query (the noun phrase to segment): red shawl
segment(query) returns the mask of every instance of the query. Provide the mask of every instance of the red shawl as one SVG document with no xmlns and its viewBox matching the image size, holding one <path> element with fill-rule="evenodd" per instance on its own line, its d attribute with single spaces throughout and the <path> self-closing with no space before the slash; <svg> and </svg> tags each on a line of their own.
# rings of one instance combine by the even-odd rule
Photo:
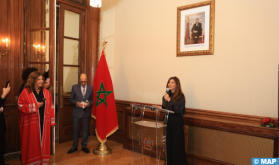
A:
<svg viewBox="0 0 279 165">
<path fill-rule="evenodd" d="M 44 97 L 46 100 L 44 106 L 45 106 L 44 119 L 43 132 L 43 136 L 41 140 L 40 122 L 40 118 L 36 98 L 33 93 L 34 92 L 29 93 L 26 87 L 22 92 L 20 96 L 18 102 L 19 116 L 19 121 L 21 148 L 22 165 L 37 164 L 48 164 L 50 159 L 50 154 L 51 136 L 50 131 L 51 126 L 55 125 L 54 108 L 52 104 L 52 99 L 51 95 L 47 89 L 43 89 Z"/>
</svg>

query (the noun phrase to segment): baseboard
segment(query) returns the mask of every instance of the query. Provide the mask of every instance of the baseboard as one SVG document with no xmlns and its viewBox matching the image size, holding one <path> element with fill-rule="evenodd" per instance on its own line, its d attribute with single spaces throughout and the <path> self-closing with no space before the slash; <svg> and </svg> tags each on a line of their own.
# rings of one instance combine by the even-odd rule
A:
<svg viewBox="0 0 279 165">
<path fill-rule="evenodd" d="M 188 153 L 186 153 L 186 154 L 188 165 L 234 165 L 230 163 L 229 163 L 216 160 L 204 157 L 201 156 Z"/>
</svg>

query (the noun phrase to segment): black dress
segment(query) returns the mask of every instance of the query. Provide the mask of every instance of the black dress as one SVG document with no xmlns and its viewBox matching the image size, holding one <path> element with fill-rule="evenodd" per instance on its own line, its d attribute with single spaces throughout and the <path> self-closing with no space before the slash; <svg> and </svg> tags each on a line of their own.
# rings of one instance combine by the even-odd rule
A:
<svg viewBox="0 0 279 165">
<path fill-rule="evenodd" d="M 187 165 L 185 149 L 185 142 L 184 129 L 183 114 L 185 114 L 185 98 L 183 94 L 180 94 L 178 99 L 176 103 L 171 100 L 169 102 L 163 99 L 163 101 L 162 108 L 170 110 L 176 112 L 173 114 L 169 114 L 167 125 L 166 146 L 167 144 L 167 165 Z M 169 94 L 171 98 L 172 97 L 172 93 L 170 92 Z"/>
<path fill-rule="evenodd" d="M 41 133 L 41 139 L 43 136 L 43 132 L 44 118 L 45 104 L 45 100 L 43 106 L 39 108 L 40 123 Z M 38 102 L 42 102 L 44 98 L 43 90 L 40 90 L 39 94 L 35 91 L 33 91 L 33 93 L 37 101 Z"/>
<path fill-rule="evenodd" d="M 5 151 L 5 132 L 6 128 L 5 121 L 4 113 L 3 111 L 0 115 L 0 147 L 1 145 L 0 150 L 0 165 L 5 165 L 4 157 Z M 5 99 L 0 98 L 0 108 L 3 107 L 4 109 L 4 105 Z"/>
</svg>

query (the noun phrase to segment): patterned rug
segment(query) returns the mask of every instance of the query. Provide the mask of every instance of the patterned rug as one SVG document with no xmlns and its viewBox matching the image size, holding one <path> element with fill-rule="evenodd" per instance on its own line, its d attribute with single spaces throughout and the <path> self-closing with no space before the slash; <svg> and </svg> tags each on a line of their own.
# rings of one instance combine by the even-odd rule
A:
<svg viewBox="0 0 279 165">
<path fill-rule="evenodd" d="M 21 152 L 20 151 L 16 152 L 7 154 L 4 155 L 5 161 L 8 161 L 20 158 L 21 154 Z"/>
</svg>

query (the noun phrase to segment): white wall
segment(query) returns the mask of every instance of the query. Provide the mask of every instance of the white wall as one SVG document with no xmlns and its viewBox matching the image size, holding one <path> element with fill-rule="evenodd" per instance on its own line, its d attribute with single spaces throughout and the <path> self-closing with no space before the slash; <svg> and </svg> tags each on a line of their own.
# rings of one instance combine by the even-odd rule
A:
<svg viewBox="0 0 279 165">
<path fill-rule="evenodd" d="M 100 41 L 107 40 L 106 56 L 113 81 L 116 99 L 160 104 L 168 78 L 172 76 L 179 76 L 186 98 L 186 107 L 193 108 L 261 116 L 278 117 L 278 77 L 279 51 L 279 0 L 215 0 L 215 32 L 214 55 L 187 57 L 176 57 L 176 37 L 177 7 L 199 2 L 198 0 L 102 0 L 101 16 Z"/>
</svg>

